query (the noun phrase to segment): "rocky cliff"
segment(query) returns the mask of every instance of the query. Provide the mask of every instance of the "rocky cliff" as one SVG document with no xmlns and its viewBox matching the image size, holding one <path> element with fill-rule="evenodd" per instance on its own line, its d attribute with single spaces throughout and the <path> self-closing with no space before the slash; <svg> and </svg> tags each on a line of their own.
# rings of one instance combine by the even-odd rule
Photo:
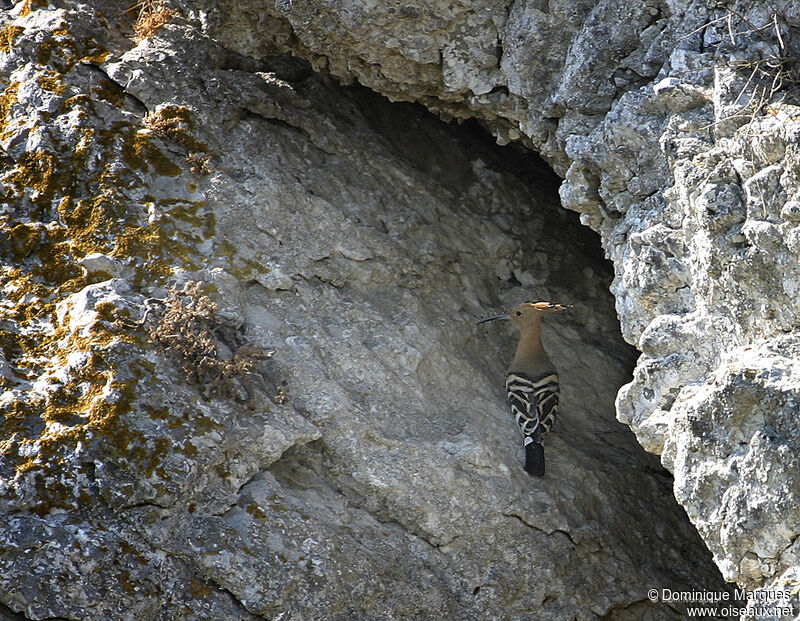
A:
<svg viewBox="0 0 800 621">
<path fill-rule="evenodd" d="M 127 4 L 24 1 L 0 13 L 0 253 L 2 260 L 0 443 L 0 613 L 10 618 L 128 619 L 683 618 L 682 606 L 648 599 L 649 589 L 723 591 L 723 578 L 749 588 L 797 584 L 798 478 L 796 440 L 796 200 L 792 38 L 800 13 L 788 3 L 559 2 L 465 3 L 176 2 L 146 29 Z M 562 372 L 563 413 L 548 447 L 549 476 L 534 481 L 521 470 L 518 435 L 505 409 L 501 380 L 514 337 L 500 326 L 476 330 L 474 320 L 530 297 L 573 303 L 573 312 L 547 321 L 544 342 Z"/>
</svg>

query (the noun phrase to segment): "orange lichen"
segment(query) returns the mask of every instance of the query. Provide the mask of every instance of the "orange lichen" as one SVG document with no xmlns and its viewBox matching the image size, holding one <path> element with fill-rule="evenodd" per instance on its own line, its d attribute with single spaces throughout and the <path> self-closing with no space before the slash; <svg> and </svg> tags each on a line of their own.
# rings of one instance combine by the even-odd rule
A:
<svg viewBox="0 0 800 621">
<path fill-rule="evenodd" d="M 90 97 L 82 93 L 81 94 L 75 95 L 66 99 L 59 110 L 58 114 L 65 114 L 75 109 L 94 111 L 94 104 Z M 91 131 L 90 128 L 83 128 L 82 131 Z"/>
<path fill-rule="evenodd" d="M 193 577 L 190 582 L 188 588 L 189 593 L 196 597 L 204 597 L 213 593 L 212 589 L 197 579 Z"/>
<path fill-rule="evenodd" d="M 20 473 L 31 473 L 36 482 L 38 501 L 32 510 L 43 515 L 54 507 L 74 506 L 76 499 L 74 491 L 64 473 L 59 477 L 48 476 L 48 465 L 57 466 L 61 457 L 71 454 L 79 443 L 88 441 L 95 433 L 111 429 L 115 437 L 121 435 L 131 436 L 121 419 L 131 408 L 135 390 L 135 381 L 124 382 L 114 381 L 114 368 L 98 350 L 88 352 L 80 368 L 72 367 L 68 381 L 50 379 L 51 389 L 44 394 L 35 395 L 26 400 L 16 400 L 3 407 L 0 419 L 0 437 L 7 438 L 0 447 L 2 454 L 16 462 L 16 470 Z"/>
<path fill-rule="evenodd" d="M 32 223 L 18 223 L 11 225 L 7 232 L 7 236 L 10 246 L 7 250 L 11 251 L 16 259 L 19 260 L 29 255 L 34 249 L 40 239 L 41 228 Z"/>
<path fill-rule="evenodd" d="M 151 419 L 156 420 L 168 420 L 171 415 L 171 409 L 165 406 L 160 408 L 156 408 L 148 404 L 145 407 Z"/>
<path fill-rule="evenodd" d="M 175 242 L 168 239 L 163 229 L 152 226 L 128 226 L 125 231 L 116 237 L 114 249 L 109 253 L 114 257 L 136 257 L 142 259 L 140 269 L 135 278 L 136 283 L 143 279 L 153 282 L 161 282 L 172 273 L 172 267 L 164 259 L 167 254 L 175 256 Z"/>
<path fill-rule="evenodd" d="M 180 167 L 169 159 L 163 152 L 154 145 L 149 137 L 143 134 L 137 133 L 127 137 L 123 144 L 122 156 L 128 166 L 135 170 L 147 171 L 149 165 L 158 175 L 174 177 L 180 175 L 182 171 Z"/>
<path fill-rule="evenodd" d="M 251 503 L 245 507 L 246 511 L 255 518 L 260 520 L 265 521 L 267 517 L 265 512 L 259 505 L 255 503 Z"/>
<path fill-rule="evenodd" d="M 128 226 L 125 231 L 116 237 L 114 250 L 112 252 L 111 256 L 136 256 L 148 259 L 154 258 L 158 253 L 160 246 L 167 241 L 162 229 L 153 227 L 133 226 Z"/>
<path fill-rule="evenodd" d="M 138 563 L 142 565 L 147 565 L 148 562 L 146 557 L 139 552 L 131 545 L 126 541 L 120 540 L 118 544 L 119 548 L 126 554 L 133 556 Z"/>
</svg>

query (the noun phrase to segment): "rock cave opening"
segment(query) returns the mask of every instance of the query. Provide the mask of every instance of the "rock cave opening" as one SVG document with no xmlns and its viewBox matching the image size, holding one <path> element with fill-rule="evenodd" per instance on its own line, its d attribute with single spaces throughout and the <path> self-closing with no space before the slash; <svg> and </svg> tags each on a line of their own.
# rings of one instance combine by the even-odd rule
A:
<svg viewBox="0 0 800 621">
<path fill-rule="evenodd" d="M 16 369 L 28 365 L 30 386 L 14 381 L 3 398 L 23 416 L 3 454 L 1 510 L 10 518 L 0 536 L 0 602 L 33 618 L 209 618 L 485 618 L 490 610 L 512 618 L 637 618 L 682 619 L 675 607 L 646 598 L 649 588 L 721 588 L 719 572 L 671 493 L 671 479 L 614 417 L 614 397 L 629 376 L 636 353 L 621 340 L 605 260 L 596 236 L 557 203 L 559 179 L 537 157 L 514 146 L 501 147 L 474 121 L 446 124 L 418 105 L 394 103 L 360 86 L 344 86 L 299 60 L 241 58 L 191 20 L 176 20 L 135 45 L 118 29 L 119 2 L 93 7 L 65 0 L 62 7 L 21 6 L 0 18 L 15 21 L 0 56 L 3 81 L 26 75 L 24 86 L 13 86 L 5 107 L 16 227 L 46 214 L 31 230 L 56 232 L 71 270 L 53 271 L 51 245 L 25 244 L 23 267 L 42 277 L 88 272 L 65 288 L 37 289 L 3 316 L 5 334 L 41 335 L 47 355 L 31 363 L 22 349 L 11 351 Z M 244 401 L 203 393 L 143 331 L 131 334 L 109 320 L 112 312 L 140 319 L 148 297 L 163 297 L 166 285 L 203 280 L 227 324 L 274 353 Z M 572 312 L 548 323 L 544 341 L 562 376 L 562 414 L 549 445 L 549 475 L 536 481 L 521 471 L 519 436 L 505 404 L 503 377 L 514 337 L 504 326 L 476 330 L 475 320 L 532 297 L 574 304 Z M 82 413 L 43 422 L 40 405 L 64 396 L 81 399 Z M 46 148 L 66 157 L 49 156 L 41 174 L 23 168 Z M 209 156 L 207 171 L 190 165 L 187 150 L 202 147 Z M 24 273 L 7 269 L 8 286 L 25 291 Z M 81 227 L 88 213 L 99 227 L 88 232 Z M 232 10 L 221 17 L 236 20 L 258 25 Z M 88 359 L 97 366 L 89 377 L 79 365 Z M 84 391 L 92 379 L 102 390 Z"/>
</svg>

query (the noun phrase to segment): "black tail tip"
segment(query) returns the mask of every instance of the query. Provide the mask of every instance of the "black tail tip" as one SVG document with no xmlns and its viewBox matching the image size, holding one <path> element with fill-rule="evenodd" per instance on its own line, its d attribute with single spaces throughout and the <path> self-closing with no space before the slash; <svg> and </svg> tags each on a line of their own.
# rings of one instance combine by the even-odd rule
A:
<svg viewBox="0 0 800 621">
<path fill-rule="evenodd" d="M 531 442 L 525 446 L 525 461 L 524 470 L 529 474 L 535 476 L 544 476 L 545 472 L 545 466 L 544 449 L 542 444 L 537 442 Z"/>
</svg>

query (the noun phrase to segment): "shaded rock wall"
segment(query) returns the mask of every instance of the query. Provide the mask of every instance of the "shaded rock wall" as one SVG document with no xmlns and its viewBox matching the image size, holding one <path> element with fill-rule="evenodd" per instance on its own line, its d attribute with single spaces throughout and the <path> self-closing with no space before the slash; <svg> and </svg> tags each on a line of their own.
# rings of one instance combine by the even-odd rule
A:
<svg viewBox="0 0 800 621">
<path fill-rule="evenodd" d="M 793 1 L 704 2 L 595 0 L 584 2 L 445 3 L 389 4 L 352 3 L 341 13 L 323 3 L 247 2 L 252 11 L 231 11 L 221 4 L 201 1 L 182 4 L 209 32 L 245 53 L 290 49 L 343 79 L 355 79 L 394 98 L 422 101 L 432 109 L 456 116 L 478 116 L 502 141 L 517 139 L 539 151 L 565 179 L 560 192 L 565 206 L 581 213 L 582 221 L 599 232 L 616 273 L 612 287 L 625 339 L 643 352 L 632 381 L 618 396 L 618 415 L 676 476 L 675 493 L 711 549 L 725 577 L 742 585 L 793 584 L 798 562 L 797 463 L 797 379 L 794 353 L 798 321 L 797 166 L 797 41 L 800 10 Z"/>
<path fill-rule="evenodd" d="M 501 150 L 472 126 L 447 127 L 417 107 L 392 105 L 362 88 L 346 88 L 288 57 L 247 58 L 222 46 L 182 19 L 133 47 L 121 4 L 41 6 L 26 1 L 0 17 L 2 192 L 2 433 L 0 441 L 0 598 L 3 614 L 77 619 L 430 618 L 592 618 L 681 619 L 679 609 L 646 598 L 650 588 L 719 589 L 722 582 L 706 550 L 670 493 L 670 480 L 614 418 L 613 397 L 633 365 L 607 292 L 610 276 L 587 230 L 556 204 L 554 179 L 544 166 L 516 150 Z M 548 448 L 549 476 L 535 481 L 521 470 L 518 434 L 505 408 L 501 382 L 514 337 L 500 328 L 476 332 L 474 319 L 531 296 L 575 303 L 573 314 L 548 323 L 545 340 L 563 375 L 563 416 Z M 220 306 L 215 313 L 199 310 L 156 344 L 148 337 L 172 285 L 194 280 Z M 220 379 L 218 360 L 255 350 L 263 355 L 249 372 Z M 190 382 L 173 355 L 197 342 L 218 351 L 205 350 Z"/>
</svg>

